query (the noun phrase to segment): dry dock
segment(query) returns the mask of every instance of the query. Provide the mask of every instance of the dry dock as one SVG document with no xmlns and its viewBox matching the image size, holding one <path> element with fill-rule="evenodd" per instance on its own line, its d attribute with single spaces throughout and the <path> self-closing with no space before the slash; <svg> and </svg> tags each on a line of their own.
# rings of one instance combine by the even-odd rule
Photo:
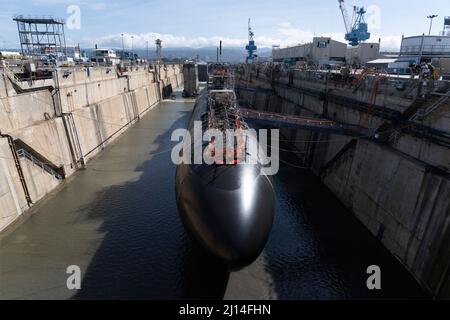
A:
<svg viewBox="0 0 450 320">
<path fill-rule="evenodd" d="M 313 73 L 291 73 L 268 79 L 260 72 L 239 81 L 239 97 L 250 107 L 287 115 L 321 117 L 354 125 L 366 122 L 388 127 L 390 135 L 382 142 L 317 131 L 282 129 L 284 143 L 280 173 L 275 177 L 276 203 L 274 227 L 264 252 L 254 264 L 238 273 L 228 273 L 220 263 L 196 245 L 182 227 L 175 205 L 174 186 L 175 167 L 170 160 L 170 136 L 174 129 L 186 128 L 193 104 L 192 100 L 182 100 L 178 90 L 178 101 L 160 101 L 183 81 L 181 66 L 173 65 L 149 69 L 141 66 L 120 74 L 109 68 L 58 69 L 49 79 L 30 82 L 17 79 L 7 69 L 0 79 L 0 119 L 2 138 L 0 142 L 0 191 L 1 225 L 0 298 L 163 298 L 257 298 L 312 299 L 449 297 L 449 199 L 447 130 L 448 102 L 433 94 L 430 99 L 417 99 L 420 86 L 414 81 L 410 89 L 380 84 L 373 105 L 364 104 L 373 91 L 370 82 L 355 89 Z M 383 290 L 368 291 L 366 267 L 379 264 L 383 273 Z M 82 291 L 72 291 L 66 287 L 66 267 L 78 264 L 82 273 Z M 402 119 L 413 117 L 419 109 L 425 109 L 426 116 L 419 125 L 403 126 Z M 297 167 L 308 168 L 315 176 Z M 402 120 L 396 124 L 393 115 Z"/>
<path fill-rule="evenodd" d="M 52 196 L 36 207 L 34 215 L 0 242 L 0 298 L 23 299 L 99 299 L 182 299 L 190 298 L 221 299 L 364 299 L 387 298 L 424 298 L 424 293 L 405 269 L 320 183 L 318 179 L 300 170 L 283 165 L 274 182 L 277 193 L 274 226 L 265 250 L 258 260 L 249 267 L 237 273 L 228 274 L 223 265 L 202 250 L 186 232 L 179 217 L 175 200 L 175 166 L 170 159 L 170 150 L 176 144 L 169 139 L 174 129 L 187 127 L 193 105 L 192 101 L 165 101 L 157 106 L 69 180 L 56 195 Z M 383 272 L 383 290 L 377 292 L 369 291 L 366 286 L 366 266 L 379 262 Z M 82 277 L 81 291 L 68 290 L 66 286 L 66 269 L 68 265 L 79 265 Z M 283 155 L 284 160 L 291 161 L 288 155 Z"/>
</svg>

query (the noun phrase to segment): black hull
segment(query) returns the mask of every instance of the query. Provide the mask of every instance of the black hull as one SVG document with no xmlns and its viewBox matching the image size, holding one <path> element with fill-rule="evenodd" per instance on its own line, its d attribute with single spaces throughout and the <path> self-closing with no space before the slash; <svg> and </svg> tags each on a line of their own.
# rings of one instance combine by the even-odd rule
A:
<svg viewBox="0 0 450 320">
<path fill-rule="evenodd" d="M 226 263 L 230 270 L 238 270 L 252 263 L 261 253 L 265 246 L 272 227 L 275 198 L 271 179 L 267 176 L 261 174 L 260 164 L 215 165 L 194 165 L 182 164 L 177 166 L 176 177 L 176 193 L 178 210 L 186 227 L 206 249 Z M 193 118 L 190 125 L 201 117 L 204 106 L 204 95 L 200 95 L 193 113 Z"/>
<path fill-rule="evenodd" d="M 176 191 L 178 208 L 184 222 L 189 231 L 211 252 L 222 260 L 233 270 L 242 268 L 252 263 L 261 253 L 267 241 L 272 225 L 273 219 L 274 193 L 271 181 L 268 177 L 261 175 L 254 165 L 240 165 L 231 167 L 211 168 L 217 175 L 222 175 L 221 179 L 226 183 L 226 180 L 241 180 L 240 187 L 228 189 L 219 187 L 203 176 L 192 171 L 190 165 L 181 165 L 177 167 L 176 180 Z M 251 190 L 245 186 L 241 179 L 253 179 Z"/>
</svg>

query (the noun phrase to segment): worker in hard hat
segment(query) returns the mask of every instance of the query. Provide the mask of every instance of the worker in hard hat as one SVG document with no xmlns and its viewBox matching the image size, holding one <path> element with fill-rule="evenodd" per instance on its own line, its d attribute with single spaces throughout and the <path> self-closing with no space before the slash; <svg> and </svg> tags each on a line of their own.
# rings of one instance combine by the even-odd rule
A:
<svg viewBox="0 0 450 320">
<path fill-rule="evenodd" d="M 421 75 L 423 79 L 428 79 L 430 74 L 430 70 L 428 64 L 423 62 L 421 65 Z"/>
</svg>

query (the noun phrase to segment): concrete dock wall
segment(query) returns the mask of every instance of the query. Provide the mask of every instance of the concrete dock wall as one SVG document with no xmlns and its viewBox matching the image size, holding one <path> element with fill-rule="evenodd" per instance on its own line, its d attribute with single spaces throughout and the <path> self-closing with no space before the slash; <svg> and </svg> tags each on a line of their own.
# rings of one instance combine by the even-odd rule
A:
<svg viewBox="0 0 450 320">
<path fill-rule="evenodd" d="M 366 141 L 359 141 L 355 149 L 343 157 L 330 172 L 323 176 L 323 181 L 346 206 L 351 209 L 364 225 L 417 277 L 428 292 L 437 293 L 448 270 L 450 258 L 449 246 L 450 242 L 450 181 L 442 176 L 428 172 L 423 164 L 407 158 L 383 147 Z"/>
<path fill-rule="evenodd" d="M 41 121 L 45 121 L 46 113 L 50 118 L 55 116 L 51 93 L 48 91 L 42 91 L 11 96 L 7 96 L 0 98 L 0 119 L 2 133 L 9 133 L 32 125 Z M 33 106 L 33 110 L 30 110 L 30 106 Z"/>
<path fill-rule="evenodd" d="M 327 133 L 283 128 L 281 134 L 283 140 L 297 156 L 298 162 L 293 165 L 306 167 L 319 176 L 326 185 L 410 272 L 432 297 L 450 298 L 450 149 L 442 144 L 415 134 L 399 131 L 398 136 L 389 144 L 370 140 Z M 241 79 L 237 85 L 248 89 L 237 90 L 240 100 L 259 110 L 309 117 L 322 117 L 350 124 L 378 128 L 388 121 L 375 112 L 368 113 L 351 106 L 368 101 L 369 84 L 360 88 L 325 83 L 308 72 L 294 74 L 294 80 L 281 77 L 278 82 L 292 83 L 288 87 L 263 79 Z M 377 106 L 381 111 L 403 113 L 415 103 L 414 94 L 419 86 L 411 82 L 406 90 L 398 90 L 388 81 L 377 93 Z M 448 100 L 423 120 L 424 127 L 440 130 L 450 136 L 450 101 Z M 327 97 L 326 92 L 346 98 L 344 104 Z M 429 104 L 425 101 L 425 109 L 434 103 L 431 99 Z"/>
<path fill-rule="evenodd" d="M 20 181 L 7 141 L 4 139 L 0 139 L 0 222 L 3 227 L 4 228 L 14 222 L 28 207 Z"/>
<path fill-rule="evenodd" d="M 158 70 L 140 66 L 121 74 L 113 68 L 100 67 L 92 68 L 72 68 L 58 69 L 54 76 L 55 88 L 39 88 L 39 83 L 29 84 L 28 88 L 33 88 L 28 92 L 18 92 L 6 75 L 0 74 L 0 164 L 0 233 L 22 219 L 30 208 L 65 181 L 58 178 L 58 173 L 63 172 L 66 179 L 118 137 L 161 100 L 163 89 L 169 85 L 175 88 L 182 83 L 182 67 L 177 65 L 159 66 Z M 20 157 L 15 161 L 13 151 L 23 155 L 25 151 L 31 153 Z M 9 140 L 15 141 L 15 151 L 10 147 Z"/>
</svg>

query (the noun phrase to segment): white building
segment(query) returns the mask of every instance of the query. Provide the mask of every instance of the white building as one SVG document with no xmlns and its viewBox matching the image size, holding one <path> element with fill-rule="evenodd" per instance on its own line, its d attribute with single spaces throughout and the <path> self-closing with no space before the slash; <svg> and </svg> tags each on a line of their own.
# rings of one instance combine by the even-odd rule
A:
<svg viewBox="0 0 450 320">
<path fill-rule="evenodd" d="M 342 63 L 363 65 L 367 62 L 380 58 L 380 43 L 361 43 L 355 47 L 348 47 L 346 43 L 342 43 L 334 40 L 328 37 L 315 37 L 311 43 L 279 49 L 275 47 L 272 52 L 273 60 L 276 62 L 289 62 L 293 63 L 298 62 L 304 62 L 321 65 L 330 64 Z"/>
<path fill-rule="evenodd" d="M 346 60 L 347 64 L 352 65 L 365 65 L 367 62 L 375 60 L 380 58 L 380 43 L 361 43 L 357 46 L 353 47 L 347 47 Z"/>
<path fill-rule="evenodd" d="M 431 61 L 434 58 L 450 58 L 450 36 L 446 36 L 442 35 L 438 36 L 434 35 L 420 35 L 422 36 L 403 37 L 400 52 L 400 58 L 409 58 L 418 62 L 421 60 Z"/>
<path fill-rule="evenodd" d="M 92 62 L 103 64 L 116 65 L 120 63 L 120 59 L 117 55 L 115 51 L 116 50 L 108 49 L 95 49 L 92 54 L 91 61 Z"/>
<path fill-rule="evenodd" d="M 407 69 L 414 63 L 418 64 L 424 62 L 431 62 L 434 66 L 439 67 L 442 74 L 445 75 L 450 75 L 450 17 L 445 17 L 444 22 L 444 31 L 438 35 L 424 35 L 406 37 L 402 37 L 401 49 L 400 50 L 400 55 L 396 62 L 390 65 L 390 70 L 395 66 L 403 66 L 403 69 Z"/>
<path fill-rule="evenodd" d="M 294 63 L 299 61 L 303 61 L 309 63 L 321 65 L 345 61 L 347 44 L 333 40 L 329 37 L 313 37 L 313 42 L 296 46 L 279 49 L 274 48 L 272 52 L 272 57 L 275 62 L 281 62 L 288 61 Z"/>
<path fill-rule="evenodd" d="M 4 51 L 0 51 L 0 59 L 19 59 L 21 58 L 21 54 L 20 52 Z"/>
</svg>

